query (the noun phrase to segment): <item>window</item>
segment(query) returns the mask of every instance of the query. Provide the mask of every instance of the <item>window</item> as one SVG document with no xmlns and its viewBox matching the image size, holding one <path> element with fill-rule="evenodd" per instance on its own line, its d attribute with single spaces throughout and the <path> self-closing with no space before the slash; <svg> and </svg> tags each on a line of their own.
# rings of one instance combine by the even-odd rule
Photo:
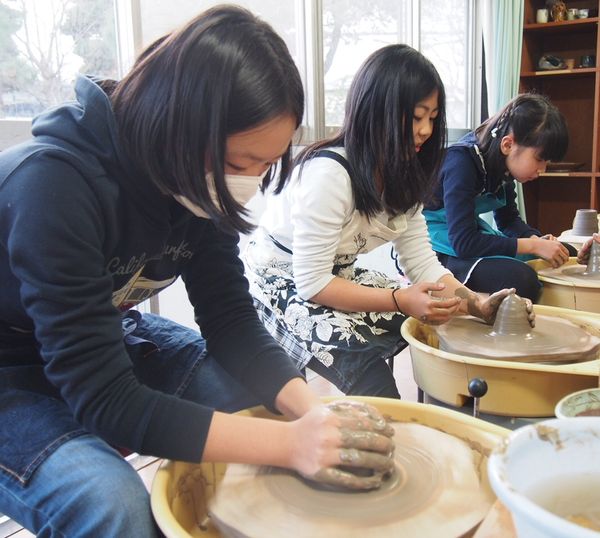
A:
<svg viewBox="0 0 600 538">
<path fill-rule="evenodd" d="M 446 88 L 448 105 L 448 123 L 450 127 L 462 128 L 470 126 L 471 114 L 468 106 L 469 88 L 473 83 L 473 70 L 469 68 L 469 35 L 472 15 L 469 0 L 395 0 L 371 0 L 367 3 L 358 3 L 353 0 L 323 0 L 323 60 L 326 126 L 338 126 L 343 119 L 345 97 L 354 73 L 366 57 L 380 47 L 394 43 L 406 43 L 418 49 L 432 61 L 438 70 Z"/>
<path fill-rule="evenodd" d="M 411 13 L 411 0 L 403 0 L 391 2 L 383 0 L 370 1 L 366 3 L 358 3 L 351 0 L 323 0 L 323 62 L 326 126 L 336 126 L 341 124 L 344 114 L 345 97 L 354 74 L 367 56 L 376 50 L 386 45 L 399 42 L 413 45 Z"/>
<path fill-rule="evenodd" d="M 420 50 L 435 64 L 446 86 L 449 128 L 468 128 L 472 126 L 475 79 L 473 55 L 474 0 L 370 0 L 367 4 L 351 0 L 236 0 L 240 4 L 267 20 L 284 39 L 297 63 L 305 84 L 307 108 L 303 141 L 324 136 L 342 122 L 346 94 L 355 71 L 366 57 L 379 47 L 396 42 L 407 43 Z M 72 85 L 77 72 L 82 71 L 109 77 L 117 77 L 132 63 L 134 46 L 138 50 L 206 8 L 223 2 L 219 0 L 41 0 L 0 0 L 0 69 L 3 74 L 0 84 L 0 120 L 13 117 L 29 117 L 47 107 L 72 96 Z"/>
<path fill-rule="evenodd" d="M 476 100 L 474 95 L 475 77 L 473 68 L 474 42 L 474 18 L 473 9 L 469 0 L 447 0 L 443 2 L 436 0 L 421 0 L 419 14 L 419 44 L 417 48 L 434 63 L 444 83 L 447 96 L 447 123 L 450 128 L 460 129 L 472 127 L 473 115 L 472 103 Z"/>
<path fill-rule="evenodd" d="M 73 97 L 73 84 L 76 74 L 81 71 L 114 78 L 118 75 L 116 28 L 113 0 L 0 0 L 0 70 L 3 74 L 0 80 L 0 118 L 17 118 L 30 117 L 48 107 L 62 102 Z"/>
</svg>

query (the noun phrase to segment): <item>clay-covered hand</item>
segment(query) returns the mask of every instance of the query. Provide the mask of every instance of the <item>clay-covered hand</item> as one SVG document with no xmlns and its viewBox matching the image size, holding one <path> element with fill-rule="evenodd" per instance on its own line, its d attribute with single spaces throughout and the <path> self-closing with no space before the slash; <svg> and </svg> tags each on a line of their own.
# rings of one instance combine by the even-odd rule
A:
<svg viewBox="0 0 600 538">
<path fill-rule="evenodd" d="M 432 296 L 431 292 L 441 292 L 445 287 L 444 283 L 421 282 L 402 289 L 397 291 L 396 296 L 402 312 L 418 319 L 425 323 L 432 325 L 439 325 L 445 323 L 457 312 L 460 307 L 460 300 L 455 297 L 443 298 Z"/>
<path fill-rule="evenodd" d="M 515 288 L 509 288 L 498 291 L 485 298 L 464 287 L 456 289 L 455 294 L 467 301 L 467 309 L 468 313 L 483 320 L 489 324 L 493 324 L 495 320 L 498 309 L 501 303 L 507 296 L 516 292 Z M 528 318 L 531 327 L 535 327 L 535 315 L 532 302 L 528 299 L 524 299 L 526 303 Z"/>
<path fill-rule="evenodd" d="M 558 268 L 569 260 L 569 252 L 566 247 L 553 236 L 545 237 L 532 237 L 531 240 L 534 246 L 533 250 L 533 254 L 537 255 L 551 264 L 553 268 Z"/>
<path fill-rule="evenodd" d="M 586 265 L 588 262 L 592 244 L 594 241 L 600 244 L 600 234 L 595 233 L 592 238 L 588 239 L 583 245 L 578 252 L 577 257 L 577 261 L 579 264 Z"/>
<path fill-rule="evenodd" d="M 394 430 L 376 408 L 365 403 L 349 400 L 340 400 L 315 407 L 301 418 L 291 423 L 293 444 L 292 449 L 292 467 L 306 478 L 325 484 L 356 490 L 365 490 L 378 488 L 394 466 L 393 454 L 394 448 L 393 436 Z"/>
</svg>

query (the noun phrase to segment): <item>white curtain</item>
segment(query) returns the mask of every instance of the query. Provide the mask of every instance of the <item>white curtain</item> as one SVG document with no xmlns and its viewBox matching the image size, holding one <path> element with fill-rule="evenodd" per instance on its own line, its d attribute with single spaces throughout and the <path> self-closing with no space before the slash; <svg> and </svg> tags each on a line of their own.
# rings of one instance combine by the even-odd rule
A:
<svg viewBox="0 0 600 538">
<path fill-rule="evenodd" d="M 494 114 L 519 92 L 519 79 L 521 59 L 524 6 L 523 0 L 479 0 L 481 9 L 482 21 L 482 29 L 485 51 L 488 107 L 490 116 Z M 526 216 L 523 196 L 522 185 L 517 182 L 517 203 L 522 218 L 526 221 Z"/>
</svg>

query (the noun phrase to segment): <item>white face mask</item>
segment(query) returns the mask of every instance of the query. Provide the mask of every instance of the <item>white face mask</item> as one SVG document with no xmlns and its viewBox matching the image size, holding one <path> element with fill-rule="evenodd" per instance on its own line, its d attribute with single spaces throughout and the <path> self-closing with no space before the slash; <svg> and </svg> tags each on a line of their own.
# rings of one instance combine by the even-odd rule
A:
<svg viewBox="0 0 600 538">
<path fill-rule="evenodd" d="M 243 176 L 239 175 L 225 174 L 225 183 L 228 190 L 232 197 L 240 204 L 245 206 L 256 193 L 269 169 L 267 169 L 264 173 L 259 176 Z M 204 218 L 211 218 L 202 208 L 197 205 L 192 203 L 187 197 L 180 195 L 175 195 L 174 198 L 196 216 Z M 214 204 L 218 209 L 219 205 L 214 184 L 213 173 L 207 173 L 206 178 L 209 192 Z"/>
</svg>

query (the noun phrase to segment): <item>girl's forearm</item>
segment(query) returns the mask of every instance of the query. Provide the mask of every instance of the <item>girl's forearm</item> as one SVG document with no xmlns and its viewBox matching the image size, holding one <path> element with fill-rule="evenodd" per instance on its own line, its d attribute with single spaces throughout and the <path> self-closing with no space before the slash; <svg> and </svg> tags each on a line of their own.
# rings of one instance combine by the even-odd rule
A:
<svg viewBox="0 0 600 538">
<path fill-rule="evenodd" d="M 469 289 L 452 275 L 446 274 L 437 281 L 444 284 L 445 286 L 443 290 L 435 293 L 436 296 L 445 297 L 454 297 L 458 295 L 462 299 L 460 304 L 459 311 L 464 314 L 472 314 L 473 306 L 469 310 L 469 301 L 473 304 L 480 300 L 480 296 L 476 293 Z M 462 290 L 457 294 L 458 289 Z"/>
<path fill-rule="evenodd" d="M 292 448 L 290 444 L 290 423 L 284 421 L 265 419 L 215 412 L 212 419 L 203 455 L 203 461 L 274 465 L 290 467 Z M 319 399 L 307 385 L 305 381 L 298 377 L 287 382 L 277 396 L 275 405 L 289 420 L 299 418 L 321 403 Z"/>
<path fill-rule="evenodd" d="M 536 254 L 535 247 L 535 240 L 531 238 L 518 238 L 517 241 L 517 254 Z"/>
<path fill-rule="evenodd" d="M 215 412 L 212 419 L 204 449 L 202 461 L 213 462 L 242 463 L 260 465 L 272 465 L 284 467 L 290 467 L 290 454 L 292 453 L 290 445 L 290 423 L 274 420 Z"/>
<path fill-rule="evenodd" d="M 340 277 L 336 277 L 330 281 L 328 285 L 310 299 L 313 302 L 339 310 L 349 312 L 392 312 L 397 310 L 392 295 L 393 289 L 387 288 L 374 288 L 357 284 Z"/>
<path fill-rule="evenodd" d="M 316 395 L 308 386 L 304 379 L 298 377 L 291 380 L 282 388 L 276 398 L 275 404 L 278 410 L 288 418 L 293 420 L 304 415 L 314 407 L 321 403 L 319 399 Z"/>
</svg>

